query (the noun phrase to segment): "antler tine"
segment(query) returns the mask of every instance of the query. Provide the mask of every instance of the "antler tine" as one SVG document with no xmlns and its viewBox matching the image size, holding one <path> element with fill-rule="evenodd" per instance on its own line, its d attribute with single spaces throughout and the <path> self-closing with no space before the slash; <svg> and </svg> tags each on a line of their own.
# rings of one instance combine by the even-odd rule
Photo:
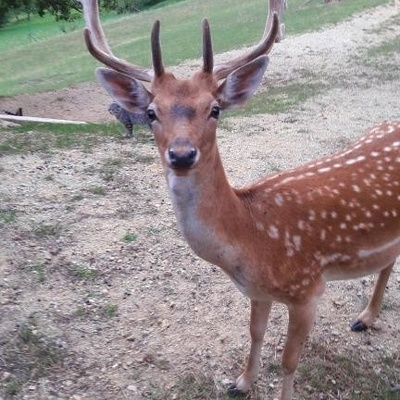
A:
<svg viewBox="0 0 400 400">
<path fill-rule="evenodd" d="M 225 79 L 232 71 L 262 55 L 268 54 L 276 40 L 278 36 L 279 32 L 279 18 L 277 12 L 272 12 L 270 8 L 263 36 L 261 40 L 257 46 L 252 50 L 237 58 L 228 62 L 219 64 L 214 67 L 214 74 L 217 80 Z"/>
<path fill-rule="evenodd" d="M 106 40 L 99 16 L 98 0 L 79 0 L 83 7 L 84 15 L 86 26 L 84 33 L 85 40 L 88 50 L 92 56 L 105 65 L 117 71 L 125 74 L 142 81 L 151 82 L 153 74 L 151 69 L 141 67 L 114 56 Z"/>
<path fill-rule="evenodd" d="M 112 54 L 111 50 L 108 44 L 100 21 L 99 14 L 99 8 L 97 0 L 79 0 L 83 7 L 84 14 L 84 18 L 86 26 L 91 32 L 94 45 L 104 52 L 110 54 Z"/>
<path fill-rule="evenodd" d="M 279 21 L 281 22 L 284 9 L 287 9 L 287 1 L 285 0 L 270 0 L 269 9 L 269 15 L 273 14 L 274 12 L 277 13 Z M 277 43 L 283 39 L 285 32 L 285 26 L 282 22 L 281 24 L 280 22 L 278 35 L 276 39 Z M 271 28 L 272 23 L 272 19 L 268 18 L 265 28 L 263 36 L 264 38 Z"/>
<path fill-rule="evenodd" d="M 157 19 L 154 23 L 151 36 L 151 42 L 152 56 L 154 73 L 156 77 L 160 77 L 164 72 L 164 68 L 162 60 L 162 56 L 159 36 L 160 30 L 160 21 L 158 20 Z"/>
<path fill-rule="evenodd" d="M 204 19 L 202 24 L 203 28 L 203 72 L 210 73 L 214 72 L 213 71 L 213 50 L 212 45 L 210 28 L 209 23 L 207 19 Z"/>
</svg>

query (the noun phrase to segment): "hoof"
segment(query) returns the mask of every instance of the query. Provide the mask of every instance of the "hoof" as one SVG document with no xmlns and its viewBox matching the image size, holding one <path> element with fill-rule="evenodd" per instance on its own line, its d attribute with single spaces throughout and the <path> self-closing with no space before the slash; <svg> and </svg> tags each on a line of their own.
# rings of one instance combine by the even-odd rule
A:
<svg viewBox="0 0 400 400">
<path fill-rule="evenodd" d="M 363 323 L 362 321 L 358 320 L 354 322 L 350 325 L 351 330 L 356 332 L 360 332 L 364 331 L 368 329 L 368 326 Z"/>
<path fill-rule="evenodd" d="M 246 393 L 243 392 L 237 388 L 235 384 L 233 384 L 228 387 L 227 394 L 231 397 L 242 397 L 246 396 Z"/>
</svg>

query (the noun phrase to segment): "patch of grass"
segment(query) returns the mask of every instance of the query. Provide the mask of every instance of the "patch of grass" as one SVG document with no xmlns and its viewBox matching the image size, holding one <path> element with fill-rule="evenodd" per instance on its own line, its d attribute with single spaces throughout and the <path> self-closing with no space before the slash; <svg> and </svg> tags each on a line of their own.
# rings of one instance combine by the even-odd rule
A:
<svg viewBox="0 0 400 400">
<path fill-rule="evenodd" d="M 142 144 L 154 142 L 154 137 L 152 132 L 148 127 L 138 126 L 137 126 L 134 131 L 134 137 L 138 143 L 144 143 Z"/>
<path fill-rule="evenodd" d="M 367 55 L 368 58 L 375 58 L 384 56 L 385 58 L 394 54 L 395 53 L 399 53 L 400 55 L 400 36 L 397 36 L 397 37 L 387 42 L 386 42 L 374 47 L 372 47 L 368 50 Z"/>
<path fill-rule="evenodd" d="M 10 377 L 6 379 L 4 391 L 7 399 L 7 396 L 13 396 L 17 395 L 20 390 L 22 386 L 22 382 L 14 377 Z"/>
<path fill-rule="evenodd" d="M 97 270 L 86 266 L 82 266 L 78 265 L 73 268 L 73 272 L 76 277 L 81 280 L 85 281 L 92 280 L 96 278 L 98 274 Z"/>
<path fill-rule="evenodd" d="M 196 373 L 188 373 L 180 378 L 177 384 L 177 391 L 185 398 L 196 399 L 217 398 L 217 389 L 214 381 L 211 376 L 204 375 Z"/>
<path fill-rule="evenodd" d="M 78 306 L 75 312 L 75 315 L 78 317 L 84 317 L 87 313 L 87 312 L 85 307 L 80 305 L 81 306 Z"/>
<path fill-rule="evenodd" d="M 359 62 L 371 68 L 371 76 L 374 76 L 382 82 L 388 82 L 400 79 L 400 72 L 398 68 L 400 61 L 400 36 L 397 36 L 396 38 L 369 49 L 366 56 Z"/>
<path fill-rule="evenodd" d="M 163 232 L 165 228 L 161 226 L 153 226 L 148 228 L 148 233 L 151 235 L 157 235 Z"/>
<path fill-rule="evenodd" d="M 50 343 L 43 333 L 38 328 L 37 324 L 27 323 L 23 323 L 20 327 L 18 331 L 18 336 L 28 352 L 29 352 L 36 362 L 38 367 L 42 371 L 46 368 L 54 364 L 58 361 L 58 357 L 56 349 L 54 345 Z"/>
<path fill-rule="evenodd" d="M 123 237 L 122 240 L 127 243 L 131 243 L 136 241 L 137 239 L 137 235 L 131 232 L 127 232 Z"/>
<path fill-rule="evenodd" d="M 138 154 L 137 156 L 136 154 L 135 160 L 136 162 L 144 164 L 150 164 L 154 162 L 156 157 L 154 156 L 156 155 L 148 155 Z"/>
<path fill-rule="evenodd" d="M 89 192 L 93 194 L 98 195 L 104 196 L 106 193 L 104 187 L 100 186 L 94 186 L 89 188 Z"/>
<path fill-rule="evenodd" d="M 101 176 L 104 181 L 108 182 L 113 180 L 115 175 L 118 170 L 123 164 L 123 160 L 121 159 L 109 159 L 111 160 L 107 160 L 103 167 L 101 168 L 100 173 Z"/>
<path fill-rule="evenodd" d="M 32 224 L 32 228 L 31 229 L 33 234 L 38 238 L 42 238 L 55 237 L 59 236 L 62 230 L 62 226 L 58 223 L 59 222 L 55 223 L 36 222 Z"/>
<path fill-rule="evenodd" d="M 10 209 L 0 209 L 0 223 L 9 224 L 11 224 L 15 222 L 16 220 L 16 213 L 14 210 Z"/>
<path fill-rule="evenodd" d="M 5 386 L 6 392 L 9 396 L 17 395 L 23 385 L 27 382 L 38 378 L 45 375 L 48 370 L 60 362 L 63 356 L 62 352 L 54 339 L 49 338 L 44 332 L 39 321 L 37 314 L 33 314 L 17 325 L 17 329 L 9 332 L 3 332 L 0 342 L 1 350 L 1 363 L 5 370 L 11 374 L 7 381 Z"/>
<path fill-rule="evenodd" d="M 270 87 L 265 91 L 258 93 L 241 108 L 230 111 L 227 117 L 234 116 L 251 116 L 257 114 L 276 114 L 282 112 L 286 112 L 305 102 L 307 100 L 327 90 L 327 86 L 321 83 L 290 83 L 285 86 Z"/>
<path fill-rule="evenodd" d="M 110 319 L 117 316 L 118 310 L 118 305 L 112 304 L 108 304 L 104 306 L 103 311 L 104 315 L 108 318 Z"/>
<path fill-rule="evenodd" d="M 22 47 L 28 46 L 34 43 L 42 42 L 56 36 L 63 36 L 63 32 L 77 28 L 77 23 L 69 23 L 69 28 L 65 27 L 66 23 L 57 23 L 51 15 L 46 14 L 42 17 L 35 15 L 31 15 L 29 20 L 27 19 L 19 19 L 18 21 L 10 22 L 0 29 L 0 36 L 3 38 L 0 41 L 0 52 L 3 52 Z M 81 27 L 84 24 L 80 23 Z"/>
<path fill-rule="evenodd" d="M 212 375 L 198 372 L 189 371 L 182 376 L 180 376 L 175 386 L 171 389 L 165 389 L 154 383 L 150 382 L 146 391 L 150 398 L 154 400 L 190 399 L 191 400 L 216 400 L 214 399 L 224 400 L 233 399 L 229 395 L 224 392 L 221 392 L 217 386 L 213 376 Z M 244 396 L 240 398 L 250 398 Z"/>
<path fill-rule="evenodd" d="M 117 133 L 113 124 L 96 124 L 78 125 L 46 124 L 25 123 L 14 127 L 0 128 L 0 155 L 10 155 L 42 152 L 49 153 L 57 150 L 72 149 L 82 149 L 89 152 L 94 147 L 105 142 L 116 135 Z"/>
<path fill-rule="evenodd" d="M 393 391 L 391 384 L 398 384 L 398 374 L 400 366 L 400 360 L 396 354 L 391 358 L 385 357 L 378 363 L 380 368 L 379 375 L 375 371 L 373 365 L 369 365 L 359 354 L 335 354 L 334 350 L 324 349 L 317 344 L 312 344 L 312 349 L 311 354 L 306 354 L 298 369 L 302 382 L 307 382 L 309 389 L 313 394 L 308 394 L 309 398 L 320 393 L 329 394 L 335 398 L 341 398 L 359 400 L 374 400 L 378 399 L 387 400 L 399 400 L 400 394 Z"/>
<path fill-rule="evenodd" d="M 81 194 L 75 194 L 77 195 L 73 195 L 70 200 L 72 202 L 76 202 L 80 201 L 84 199 L 84 196 Z"/>
<path fill-rule="evenodd" d="M 37 279 L 39 283 L 44 283 L 46 280 L 45 270 L 45 266 L 42 264 L 34 264 L 28 266 L 28 271 L 36 276 Z"/>
<path fill-rule="evenodd" d="M 336 2 L 329 3 L 319 0 L 297 1 L 295 0 L 290 2 L 286 15 L 284 16 L 284 20 L 288 34 L 297 34 L 316 30 L 331 24 L 335 24 L 363 11 L 389 2 L 384 0 L 367 0 L 363 1 L 343 0 Z"/>
</svg>

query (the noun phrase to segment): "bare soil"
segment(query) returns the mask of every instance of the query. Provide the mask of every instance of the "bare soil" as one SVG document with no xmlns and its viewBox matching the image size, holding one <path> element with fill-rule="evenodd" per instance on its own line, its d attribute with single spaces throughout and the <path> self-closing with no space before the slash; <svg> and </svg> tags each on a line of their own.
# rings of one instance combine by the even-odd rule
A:
<svg viewBox="0 0 400 400">
<path fill-rule="evenodd" d="M 87 152 L 80 149 L 0 157 L 0 320 L 0 398 L 93 400 L 128 399 L 224 399 L 226 385 L 239 374 L 249 347 L 248 322 L 249 304 L 222 272 L 194 255 L 179 233 L 169 200 L 155 146 L 148 135 L 148 140 L 131 141 L 115 137 Z M 226 169 L 233 185 L 240 186 L 265 174 L 291 167 L 333 151 L 359 136 L 371 125 L 389 119 L 400 119 L 400 52 L 371 52 L 400 39 L 400 2 L 394 1 L 338 25 L 320 31 L 287 38 L 275 46 L 263 90 L 273 87 L 292 88 L 294 84 L 319 88 L 319 93 L 286 112 L 224 119 L 219 132 L 219 142 Z M 364 333 L 350 333 L 349 324 L 362 308 L 373 287 L 374 277 L 330 284 L 320 306 L 315 328 L 311 333 L 296 380 L 296 399 L 400 399 L 400 336 L 398 319 L 400 304 L 400 269 L 397 265 L 388 285 L 383 311 L 374 328 Z M 55 92 L 0 99 L 0 109 L 12 110 L 22 106 L 25 115 L 82 120 L 92 122 L 112 120 L 106 110 L 109 99 L 94 82 Z M 285 337 L 287 314 L 284 306 L 278 304 L 273 308 L 263 350 L 261 375 L 249 399 L 273 399 L 278 396 L 281 376 L 279 362 Z M 182 73 L 188 73 L 198 64 L 197 60 L 175 68 Z M 219 57 L 232 57 L 236 51 Z"/>
</svg>

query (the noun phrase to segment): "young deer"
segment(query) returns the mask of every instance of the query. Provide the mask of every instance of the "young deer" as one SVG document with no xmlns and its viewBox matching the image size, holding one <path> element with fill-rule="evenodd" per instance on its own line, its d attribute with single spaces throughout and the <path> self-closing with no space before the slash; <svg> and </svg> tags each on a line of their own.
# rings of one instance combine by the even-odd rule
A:
<svg viewBox="0 0 400 400">
<path fill-rule="evenodd" d="M 263 37 L 253 50 L 234 60 L 214 66 L 209 24 L 203 20 L 203 68 L 187 80 L 178 79 L 163 68 L 159 38 L 159 21 L 155 22 L 151 37 L 153 66 L 151 70 L 131 64 L 114 56 L 109 48 L 100 24 L 96 0 L 83 0 L 86 27 L 84 34 L 89 53 L 111 69 L 99 68 L 96 72 L 98 80 L 115 101 L 132 113 L 147 113 L 158 148 L 177 219 L 183 235 L 196 254 L 223 269 L 242 292 L 251 299 L 251 349 L 245 369 L 229 390 L 233 393 L 247 392 L 257 377 L 262 343 L 272 302 L 278 301 L 288 305 L 289 321 L 287 338 L 282 358 L 283 376 L 281 400 L 292 399 L 294 376 L 304 344 L 314 321 L 317 304 L 328 280 L 351 279 L 378 272 L 379 276 L 371 301 L 352 325 L 353 330 L 367 329 L 378 315 L 387 282 L 400 248 L 400 122 L 386 122 L 369 131 L 363 138 L 339 153 L 288 171 L 265 177 L 256 183 L 241 189 L 232 188 L 229 184 L 221 161 L 216 141 L 216 128 L 221 112 L 244 103 L 259 86 L 268 63 L 267 55 L 279 32 L 279 21 L 274 8 L 279 2 L 271 0 L 270 11 Z M 139 81 L 152 82 L 149 91 Z"/>
</svg>

